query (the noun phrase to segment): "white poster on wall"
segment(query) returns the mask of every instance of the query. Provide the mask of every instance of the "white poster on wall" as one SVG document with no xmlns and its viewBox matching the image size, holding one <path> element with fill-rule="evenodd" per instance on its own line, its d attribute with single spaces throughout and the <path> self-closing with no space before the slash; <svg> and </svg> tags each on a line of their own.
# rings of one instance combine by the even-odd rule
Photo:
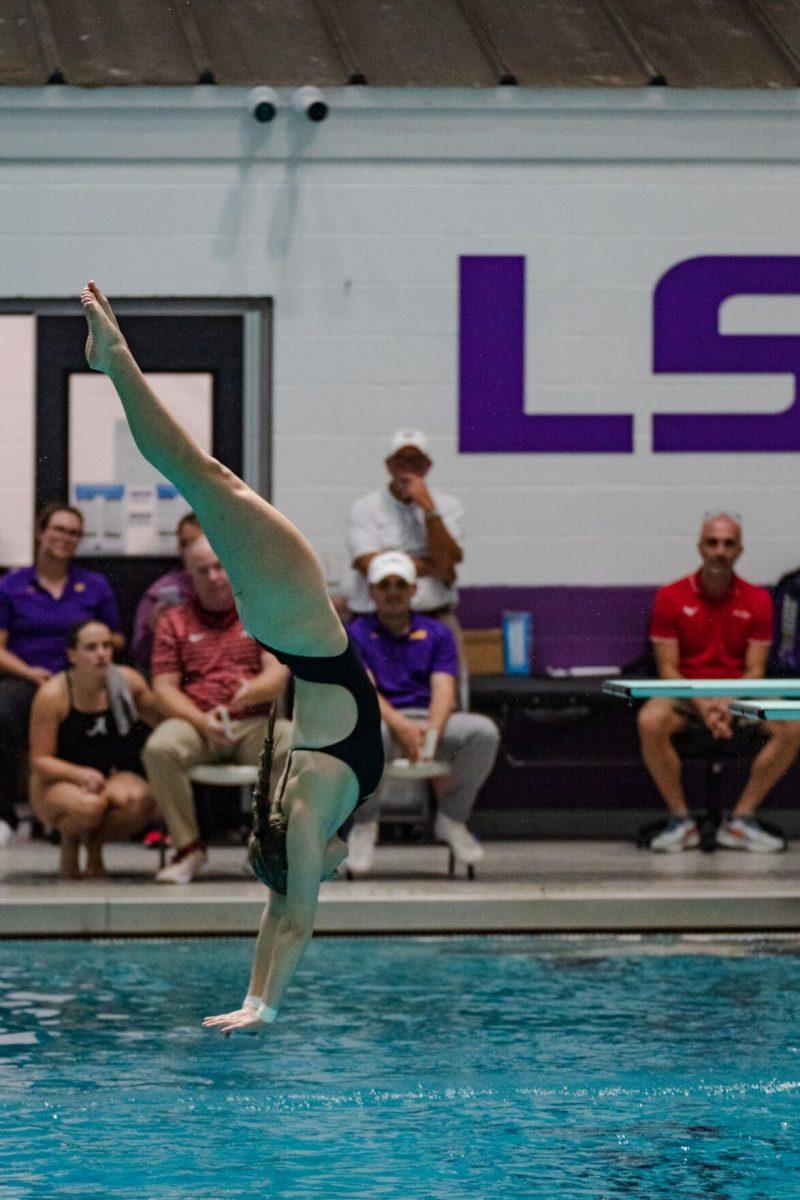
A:
<svg viewBox="0 0 800 1200">
<path fill-rule="evenodd" d="M 83 555 L 173 555 L 175 551 L 175 529 L 179 518 L 190 509 L 175 487 L 159 474 L 136 448 L 121 403 L 107 377 L 92 373 L 71 374 L 68 391 L 69 417 L 69 492 L 71 502 L 83 512 L 86 532 L 80 549 Z M 213 378 L 210 373 L 152 373 L 145 378 L 164 404 L 206 452 L 212 451 Z"/>
<path fill-rule="evenodd" d="M 0 361 L 3 365 L 3 391 L 0 409 L 0 451 L 2 455 L 2 470 L 0 474 L 0 563 L 4 567 L 17 567 L 29 564 L 31 555 L 34 508 L 33 478 L 35 454 L 35 317 L 27 315 L 0 315 Z"/>
</svg>

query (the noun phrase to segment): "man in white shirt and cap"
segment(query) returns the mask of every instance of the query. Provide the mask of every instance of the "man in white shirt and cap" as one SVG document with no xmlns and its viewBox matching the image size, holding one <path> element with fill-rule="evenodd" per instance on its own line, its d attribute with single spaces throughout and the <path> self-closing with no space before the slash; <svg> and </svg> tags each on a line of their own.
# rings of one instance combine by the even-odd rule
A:
<svg viewBox="0 0 800 1200">
<path fill-rule="evenodd" d="M 414 611 L 445 622 L 453 630 L 458 649 L 461 680 L 461 704 L 465 703 L 461 630 L 454 613 L 458 598 L 456 588 L 456 569 L 463 559 L 462 540 L 463 509 L 459 500 L 447 494 L 429 489 L 426 479 L 432 465 L 428 437 L 419 429 L 400 429 L 391 436 L 385 462 L 390 478 L 388 486 L 363 496 L 354 503 L 348 516 L 346 542 L 355 577 L 350 603 L 351 612 L 355 616 L 374 611 L 367 581 L 369 563 L 376 555 L 389 550 L 401 550 L 412 558 L 417 572 L 417 589 L 413 602 Z"/>
</svg>

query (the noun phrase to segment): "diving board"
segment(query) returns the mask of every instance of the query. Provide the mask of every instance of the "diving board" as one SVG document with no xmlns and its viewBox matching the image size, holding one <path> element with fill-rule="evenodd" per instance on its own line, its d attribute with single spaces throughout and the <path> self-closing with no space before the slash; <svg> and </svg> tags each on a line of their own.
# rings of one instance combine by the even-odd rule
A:
<svg viewBox="0 0 800 1200">
<path fill-rule="evenodd" d="M 627 680 L 614 678 L 604 682 L 602 688 L 604 693 L 628 699 L 645 699 L 658 697 L 690 699 L 694 698 L 729 697 L 750 700 L 765 698 L 773 699 L 777 696 L 800 701 L 800 679 L 637 679 Z"/>
<path fill-rule="evenodd" d="M 742 700 L 734 701 L 730 706 L 730 711 L 732 715 L 752 720 L 765 720 L 769 721 L 786 720 L 800 721 L 800 700 L 784 700 L 772 698 L 765 698 L 761 700 Z"/>
</svg>

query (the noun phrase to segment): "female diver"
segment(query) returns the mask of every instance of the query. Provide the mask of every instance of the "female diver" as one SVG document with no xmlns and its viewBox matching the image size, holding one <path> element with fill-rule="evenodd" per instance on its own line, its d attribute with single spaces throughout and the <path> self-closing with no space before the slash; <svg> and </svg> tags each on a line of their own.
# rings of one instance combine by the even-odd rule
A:
<svg viewBox="0 0 800 1200">
<path fill-rule="evenodd" d="M 346 847 L 337 832 L 350 815 L 377 787 L 383 767 L 379 706 L 374 690 L 327 595 L 323 571 L 309 543 L 288 519 L 196 444 L 153 393 L 128 348 L 109 302 L 91 280 L 80 295 L 89 330 L 85 352 L 89 366 L 108 375 L 121 399 L 134 438 L 142 454 L 178 488 L 200 518 L 201 525 L 230 578 L 240 618 L 247 631 L 290 668 L 296 680 L 291 747 L 287 767 L 271 804 L 265 794 L 269 776 L 270 736 L 267 741 L 254 797 L 255 821 L 250 847 L 251 864 L 271 891 L 261 922 L 247 994 L 241 1008 L 203 1021 L 224 1034 L 242 1030 L 259 1030 L 274 1021 L 311 937 L 321 880 L 334 872 L 346 856 Z"/>
</svg>

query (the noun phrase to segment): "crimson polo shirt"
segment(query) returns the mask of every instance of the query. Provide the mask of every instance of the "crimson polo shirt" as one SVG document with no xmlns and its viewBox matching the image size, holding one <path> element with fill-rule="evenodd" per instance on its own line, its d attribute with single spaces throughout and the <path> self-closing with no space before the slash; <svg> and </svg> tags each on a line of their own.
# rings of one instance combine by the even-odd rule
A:
<svg viewBox="0 0 800 1200">
<path fill-rule="evenodd" d="M 448 626 L 434 619 L 412 612 L 408 633 L 397 636 L 383 626 L 375 614 L 371 613 L 356 617 L 347 628 L 364 666 L 372 673 L 378 691 L 394 708 L 429 708 L 431 697 L 430 675 L 437 672 L 458 676 L 457 656 L 454 636 Z"/>
<path fill-rule="evenodd" d="M 659 589 L 655 598 L 649 635 L 653 641 L 679 641 L 680 673 L 687 678 L 737 678 L 743 675 L 747 647 L 750 642 L 770 644 L 772 636 L 772 602 L 768 591 L 736 576 L 729 591 L 719 598 L 710 597 L 702 590 L 699 571 Z"/>
<path fill-rule="evenodd" d="M 28 666 L 43 667 L 55 673 L 67 667 L 66 643 L 69 629 L 78 622 L 91 618 L 106 623 L 115 634 L 122 631 L 117 603 L 108 580 L 101 574 L 72 565 L 68 569 L 67 581 L 61 597 L 56 599 L 39 583 L 34 565 L 11 571 L 0 579 L 0 629 L 8 632 L 6 648 L 21 658 Z"/>
<path fill-rule="evenodd" d="M 205 713 L 219 705 L 228 706 L 243 679 L 252 679 L 261 672 L 263 664 L 263 650 L 244 629 L 235 609 L 220 613 L 208 612 L 193 599 L 180 605 L 167 609 L 160 618 L 156 628 L 152 656 L 152 675 L 180 674 L 180 689 Z M 259 715 L 269 711 L 269 704 L 237 711 L 236 717 Z"/>
</svg>

